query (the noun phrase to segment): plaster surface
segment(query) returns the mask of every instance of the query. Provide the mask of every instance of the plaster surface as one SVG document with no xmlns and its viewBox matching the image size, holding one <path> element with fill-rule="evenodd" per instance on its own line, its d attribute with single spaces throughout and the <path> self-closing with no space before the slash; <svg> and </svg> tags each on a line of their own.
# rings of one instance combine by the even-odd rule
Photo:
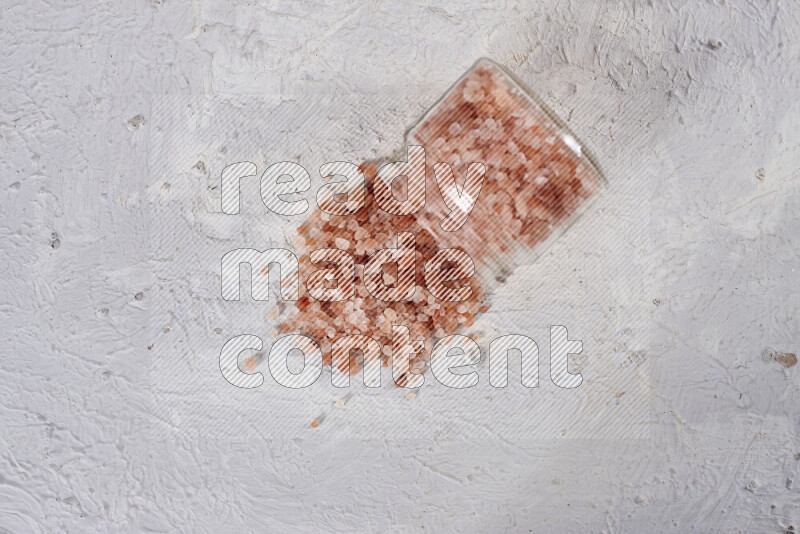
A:
<svg viewBox="0 0 800 534">
<path fill-rule="evenodd" d="M 800 189 L 800 8 L 791 1 L 539 2 L 348 3 L 169 0 L 82 3 L 5 0 L 0 9 L 0 325 L 0 532 L 797 532 L 800 528 L 800 369 L 788 355 L 800 351 Z M 218 352 L 230 336 L 249 332 L 271 343 L 271 303 L 221 301 L 218 258 L 236 246 L 283 246 L 300 220 L 269 215 L 258 197 L 257 182 L 243 185 L 241 218 L 221 214 L 218 185 L 223 166 L 247 159 L 263 171 L 272 161 L 297 160 L 314 174 L 324 161 L 359 161 L 402 151 L 405 131 L 481 56 L 503 64 L 534 91 L 594 154 L 610 183 L 607 191 L 565 234 L 500 286 L 479 325 L 485 340 L 509 330 L 526 330 L 545 348 L 549 324 L 563 324 L 584 343 L 582 387 L 565 393 L 546 380 L 537 388 L 490 389 L 485 364 L 475 390 L 452 392 L 429 382 L 414 394 L 396 387 L 333 389 L 328 372 L 319 383 L 298 393 L 267 382 L 255 391 L 238 390 L 222 379 Z"/>
</svg>

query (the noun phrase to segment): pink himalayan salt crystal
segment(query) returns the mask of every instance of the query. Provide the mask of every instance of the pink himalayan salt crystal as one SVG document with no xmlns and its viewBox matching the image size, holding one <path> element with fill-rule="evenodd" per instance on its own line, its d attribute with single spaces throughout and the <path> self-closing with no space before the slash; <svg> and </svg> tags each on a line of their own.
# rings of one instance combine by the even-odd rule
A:
<svg viewBox="0 0 800 534">
<path fill-rule="evenodd" d="M 301 251 L 335 247 L 354 253 L 356 264 L 356 299 L 345 302 L 316 302 L 305 294 L 296 304 L 296 312 L 283 323 L 280 331 L 303 333 L 317 340 L 329 365 L 332 340 L 350 331 L 374 337 L 381 345 L 382 362 L 387 365 L 391 355 L 391 324 L 405 325 L 411 330 L 411 340 L 423 338 L 425 351 L 413 357 L 411 369 L 423 371 L 434 340 L 472 326 L 477 315 L 489 309 L 484 302 L 485 281 L 491 281 L 504 266 L 514 267 L 518 255 L 530 251 L 559 229 L 601 188 L 604 180 L 574 139 L 557 127 L 553 120 L 497 65 L 485 60 L 478 62 L 409 133 L 408 144 L 422 145 L 426 152 L 426 207 L 415 215 L 399 217 L 385 213 L 373 201 L 371 185 L 381 161 L 361 165 L 368 179 L 366 206 L 351 216 L 329 215 L 317 209 L 298 230 Z M 410 302 L 383 302 L 370 295 L 363 286 L 363 266 L 371 252 L 393 244 L 396 235 L 404 230 L 415 234 L 417 254 L 416 290 Z M 465 302 L 439 302 L 426 288 L 421 266 L 439 248 L 459 248 L 470 254 L 478 271 L 468 282 L 474 291 Z M 468 163 L 481 161 L 486 167 L 484 184 L 468 221 L 455 232 L 444 232 L 438 223 L 449 213 L 439 194 L 432 167 L 437 162 L 449 163 L 459 184 L 463 184 Z M 301 261 L 301 277 L 305 278 L 316 269 L 303 254 Z M 360 355 L 352 353 L 349 370 L 354 375 L 359 369 Z M 394 273 L 383 273 L 384 282 L 393 283 Z M 333 328 L 344 319 L 348 329 Z"/>
</svg>

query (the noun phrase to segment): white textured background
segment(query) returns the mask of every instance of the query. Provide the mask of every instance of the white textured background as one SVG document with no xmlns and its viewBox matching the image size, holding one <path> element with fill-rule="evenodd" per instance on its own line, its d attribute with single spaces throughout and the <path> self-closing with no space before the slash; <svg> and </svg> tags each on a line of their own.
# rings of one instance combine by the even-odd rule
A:
<svg viewBox="0 0 800 534">
<path fill-rule="evenodd" d="M 427 5 L 154 0 L 84 3 L 3 0 L 0 6 L 0 266 L 0 347 L 0 532 L 288 532 L 292 531 L 637 532 L 797 532 L 800 528 L 800 368 L 763 357 L 765 349 L 800 351 L 800 218 L 800 6 L 787 1 L 608 2 L 450 3 Z M 298 221 L 270 220 L 251 188 L 241 218 L 223 219 L 215 189 L 223 165 L 249 159 L 263 169 L 271 162 L 295 158 L 313 173 L 322 162 L 387 155 L 403 147 L 403 133 L 476 59 L 484 55 L 504 64 L 535 91 L 594 152 L 612 184 L 609 193 L 534 265 L 518 270 L 500 291 L 481 325 L 489 332 L 528 327 L 542 346 L 547 324 L 564 324 L 585 343 L 584 385 L 569 397 L 545 381 L 539 390 L 492 391 L 485 383 L 473 392 L 448 392 L 427 384 L 413 400 L 400 389 L 334 391 L 328 383 L 293 393 L 273 385 L 244 393 L 223 382 L 216 359 L 225 338 L 249 332 L 270 341 L 264 303 L 222 303 L 216 279 L 218 257 L 235 246 L 281 245 Z"/>
</svg>

